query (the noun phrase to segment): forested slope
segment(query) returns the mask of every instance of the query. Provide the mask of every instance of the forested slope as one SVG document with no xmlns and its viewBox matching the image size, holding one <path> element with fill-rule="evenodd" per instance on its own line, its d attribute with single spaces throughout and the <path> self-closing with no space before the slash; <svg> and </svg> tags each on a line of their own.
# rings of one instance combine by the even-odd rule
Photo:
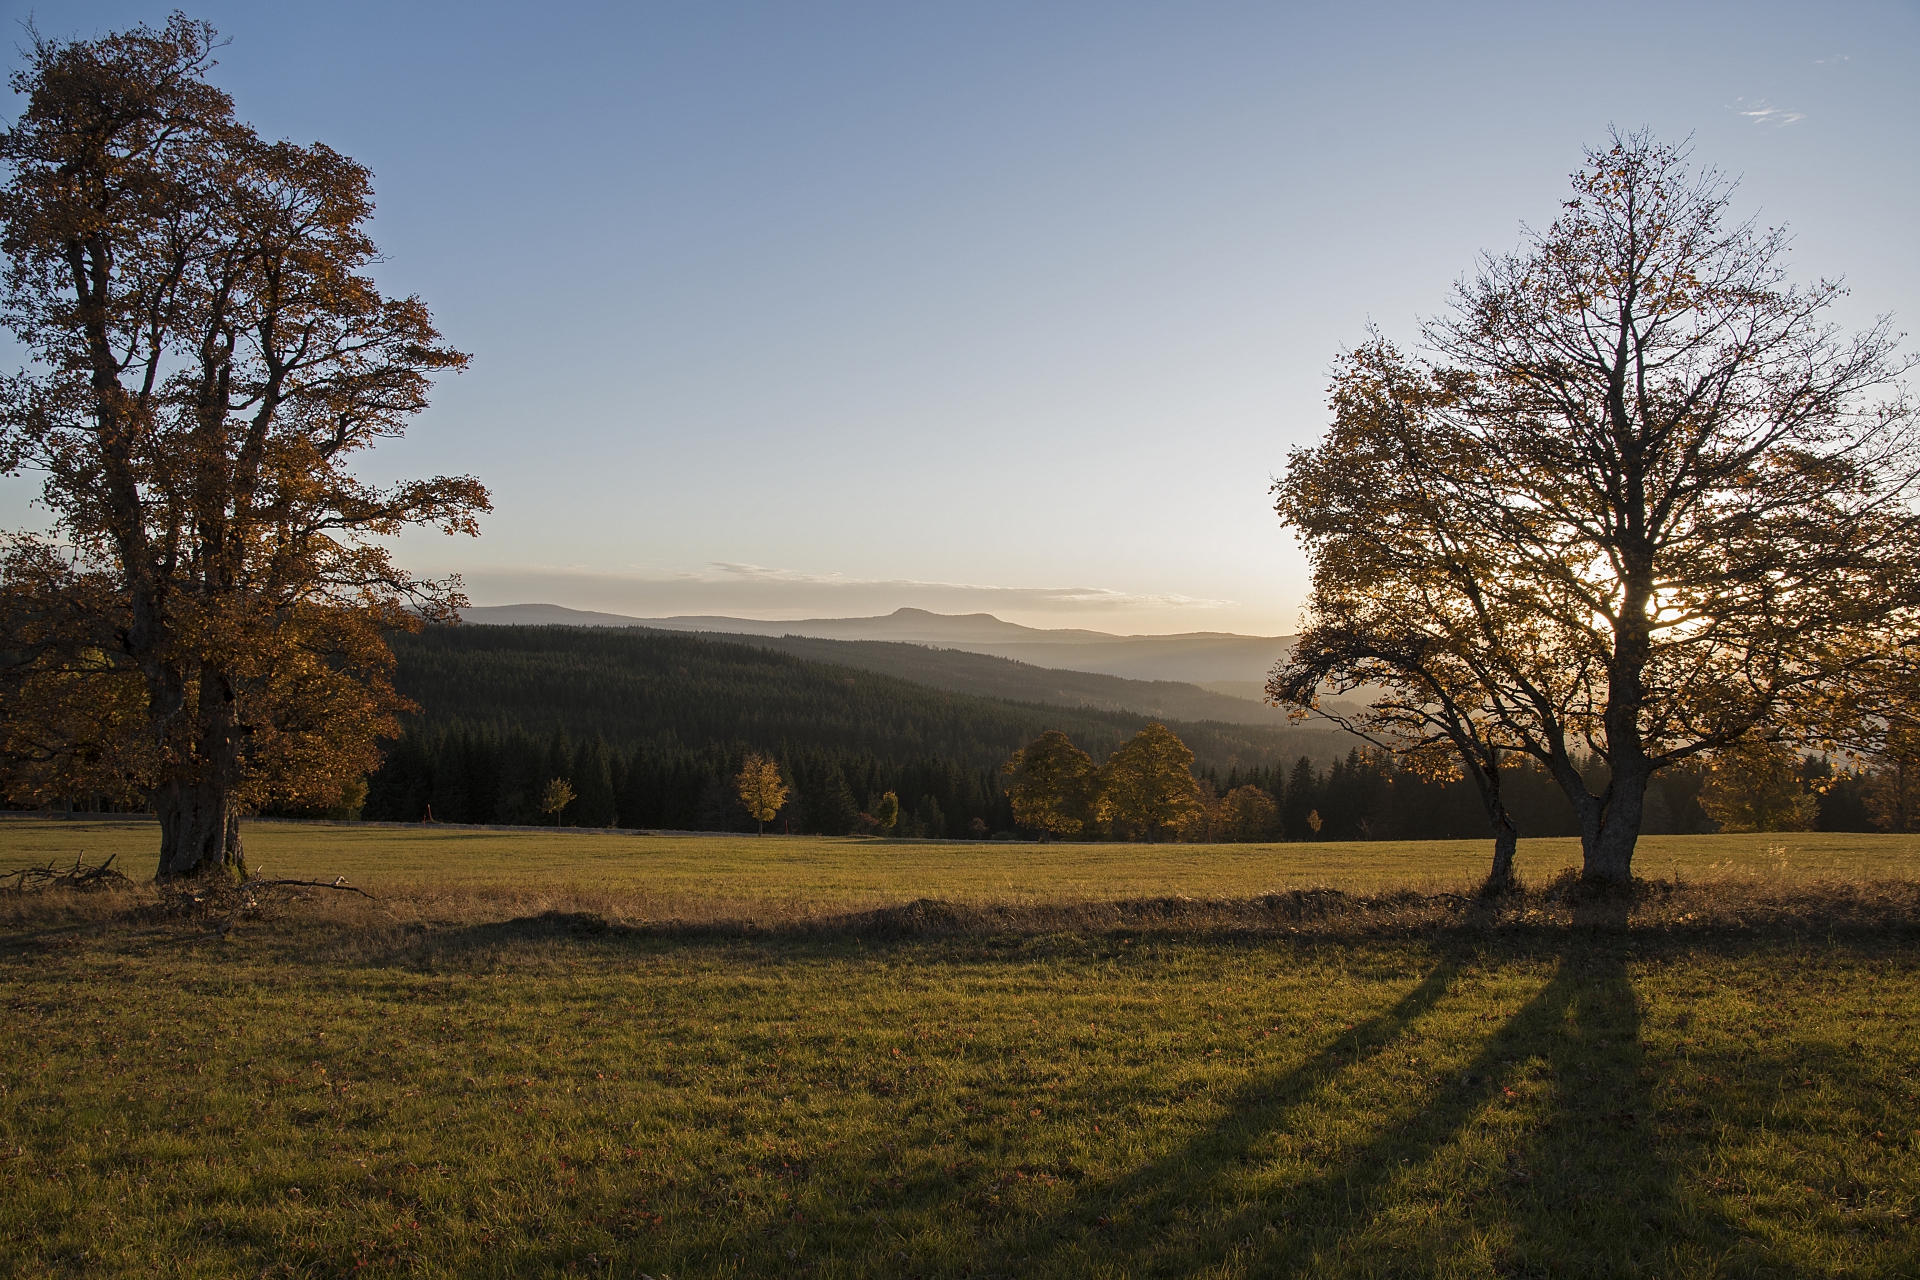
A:
<svg viewBox="0 0 1920 1280">
<path fill-rule="evenodd" d="M 749 748 L 776 755 L 795 790 L 780 829 L 844 834 L 884 791 L 895 791 L 902 802 L 901 833 L 933 836 L 1008 831 L 1014 826 L 997 770 L 1012 752 L 1049 727 L 1062 729 L 1101 759 L 1150 719 L 1140 713 L 1012 702 L 932 688 L 875 672 L 820 663 L 746 642 L 633 629 L 469 626 L 395 637 L 396 686 L 422 708 L 370 782 L 363 815 L 369 819 L 521 823 L 555 820 L 540 808 L 547 782 L 567 778 L 579 795 L 559 819 L 577 825 L 741 830 L 747 825 L 729 784 Z M 1278 770 L 1308 755 L 1329 764 L 1349 748 L 1327 730 L 1168 721 L 1195 752 L 1201 771 Z"/>
<path fill-rule="evenodd" d="M 744 641 L 633 629 L 464 626 L 395 637 L 397 688 L 422 706 L 418 728 L 466 725 L 524 729 L 544 735 L 562 729 L 574 739 L 600 734 L 616 749 L 690 747 L 737 741 L 756 748 L 813 747 L 896 758 L 933 754 L 977 767 L 995 767 L 1045 728 L 1060 728 L 1100 759 L 1154 717 L 1135 712 L 1013 702 L 935 688 L 878 672 L 818 662 Z M 1354 743 L 1321 728 L 1177 722 L 1168 719 L 1204 768 L 1268 767 L 1309 755 L 1326 764 L 1343 755 Z"/>
<path fill-rule="evenodd" d="M 723 637 L 729 641 L 771 649 L 805 659 L 878 672 L 934 688 L 1003 700 L 1130 712 L 1168 720 L 1209 721 L 1290 729 L 1284 710 L 1179 681 L 1130 679 L 1111 675 L 1059 669 L 959 649 L 890 641 L 829 639 L 792 635 L 777 637 Z M 1337 735 L 1326 729 L 1300 725 L 1301 731 L 1326 740 L 1320 756 L 1344 752 L 1350 742 L 1336 742 Z"/>
<path fill-rule="evenodd" d="M 539 800 L 550 779 L 568 778 L 579 797 L 558 818 L 570 825 L 727 830 L 752 829 L 730 786 L 748 749 L 774 754 L 794 789 L 777 829 L 844 835 L 887 790 L 901 801 L 900 835 L 943 836 L 1008 832 L 1014 828 L 998 767 L 1044 728 L 1060 728 L 1100 760 L 1147 722 L 1138 713 L 994 700 L 771 650 L 758 637 L 736 640 L 629 629 L 465 626 L 396 637 L 396 684 L 423 708 L 371 781 L 363 815 L 372 819 L 495 823 L 553 822 Z M 1240 785 L 1259 786 L 1278 802 L 1271 838 L 1299 840 L 1485 836 L 1487 821 L 1471 784 L 1426 782 L 1352 749 L 1353 741 L 1315 730 L 1166 720 L 1196 752 L 1195 768 L 1220 794 Z M 1572 810 L 1546 776 L 1522 767 L 1506 780 L 1507 799 L 1526 836 L 1574 834 Z M 1696 769 L 1665 771 L 1649 795 L 1649 832 L 1710 830 L 1696 801 L 1701 775 Z M 1847 830 L 1843 788 L 1822 796 L 1821 827 Z"/>
</svg>

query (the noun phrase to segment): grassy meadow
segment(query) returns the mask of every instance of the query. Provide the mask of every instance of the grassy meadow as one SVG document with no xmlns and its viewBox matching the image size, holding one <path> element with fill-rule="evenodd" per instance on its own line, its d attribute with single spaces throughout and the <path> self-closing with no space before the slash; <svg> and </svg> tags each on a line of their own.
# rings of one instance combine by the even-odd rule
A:
<svg viewBox="0 0 1920 1280">
<path fill-rule="evenodd" d="M 1487 874 L 1491 841 L 1400 841 L 1248 845 L 883 841 L 861 838 L 615 834 L 564 828 L 549 833 L 432 826 L 338 825 L 260 822 L 243 828 L 250 866 L 271 877 L 347 879 L 376 892 L 603 893 L 661 910 L 762 912 L 783 902 L 811 908 L 858 909 L 923 897 L 963 902 L 1076 902 L 1165 895 L 1228 898 L 1310 886 L 1364 894 L 1391 888 L 1467 891 Z M 1646 837 L 1640 844 L 1635 870 L 1642 876 L 1703 882 L 1761 878 L 1773 883 L 1920 877 L 1920 835 L 1806 833 Z M 157 829 L 151 822 L 0 819 L 0 867 L 118 856 L 117 867 L 136 879 L 152 876 L 157 860 Z M 1577 839 L 1521 840 L 1516 862 L 1521 879 L 1543 881 L 1581 861 Z"/>
<path fill-rule="evenodd" d="M 1051 846 L 508 833 L 254 824 L 247 848 L 269 877 L 348 877 L 378 899 L 318 892 L 245 911 L 145 888 L 0 897 L 0 990 L 9 1034 L 0 1064 L 0 1275 L 841 1276 L 1909 1276 L 1920 1272 L 1920 1015 L 1912 839 L 1808 835 L 1649 839 L 1641 872 L 1683 882 L 1632 902 L 1583 903 L 1546 882 L 1575 856 L 1561 841 L 1523 842 L 1528 892 L 1492 908 L 1394 893 L 1471 884 L 1486 845 Z M 0 867 L 117 852 L 133 874 L 150 874 L 151 825 L 0 821 Z M 1312 915 L 1048 917 L 1047 904 L 1236 899 L 1318 886 L 1383 899 Z M 921 929 L 866 927 L 855 914 L 922 898 L 1018 911 Z"/>
</svg>

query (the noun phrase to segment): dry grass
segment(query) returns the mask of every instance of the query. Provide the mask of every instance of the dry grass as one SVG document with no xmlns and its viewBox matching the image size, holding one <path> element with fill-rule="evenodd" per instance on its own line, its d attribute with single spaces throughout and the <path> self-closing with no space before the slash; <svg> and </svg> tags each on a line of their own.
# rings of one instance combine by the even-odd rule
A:
<svg viewBox="0 0 1920 1280">
<path fill-rule="evenodd" d="M 1909 880 L 1801 880 L 1748 874 L 1705 882 L 1638 881 L 1630 891 L 1596 893 L 1568 874 L 1496 897 L 1405 889 L 1359 894 L 1331 888 L 1294 889 L 1238 898 L 1200 898 L 1184 894 L 1064 901 L 920 898 L 881 906 L 848 905 L 834 897 L 736 897 L 717 892 L 686 896 L 625 889 L 394 884 L 370 899 L 309 887 L 170 887 L 125 882 L 86 890 L 0 891 L 0 928 L 20 945 L 71 945 L 74 939 L 130 928 L 209 930 L 223 937 L 331 936 L 335 955 L 390 956 L 428 937 L 535 938 L 552 936 L 678 938 L 727 937 L 788 939 L 857 938 L 1029 937 L 1059 934 L 1433 940 L 1551 934 L 1573 930 L 1676 937 L 1734 932 L 1803 936 L 1865 931 L 1901 936 L 1920 926 L 1920 882 Z"/>
</svg>

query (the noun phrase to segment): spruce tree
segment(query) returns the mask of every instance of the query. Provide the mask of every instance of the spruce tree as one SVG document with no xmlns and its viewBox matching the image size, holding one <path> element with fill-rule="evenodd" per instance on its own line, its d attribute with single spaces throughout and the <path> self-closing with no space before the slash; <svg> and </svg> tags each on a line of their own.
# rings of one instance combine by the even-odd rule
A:
<svg viewBox="0 0 1920 1280">
<path fill-rule="evenodd" d="M 604 737 L 597 733 L 592 738 L 583 742 L 574 754 L 570 779 L 578 797 L 570 811 L 571 818 L 577 825 L 596 828 L 613 826 L 617 817 L 617 803 L 611 768 L 610 752 Z"/>
</svg>

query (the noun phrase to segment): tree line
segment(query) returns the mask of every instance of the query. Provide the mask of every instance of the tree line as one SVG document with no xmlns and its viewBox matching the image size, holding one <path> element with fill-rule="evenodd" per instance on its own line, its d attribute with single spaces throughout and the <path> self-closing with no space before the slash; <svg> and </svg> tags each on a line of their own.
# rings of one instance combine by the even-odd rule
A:
<svg viewBox="0 0 1920 1280">
<path fill-rule="evenodd" d="M 623 749 L 597 733 L 576 741 L 560 728 L 543 735 L 520 728 L 455 725 L 408 734 L 392 747 L 384 764 L 369 777 L 359 808 L 284 810 L 289 816 L 354 817 L 382 821 L 529 825 L 557 821 L 564 826 L 749 832 L 759 821 L 742 802 L 738 780 L 751 755 L 762 754 L 775 764 L 787 793 L 766 821 L 769 830 L 794 834 L 848 835 L 871 829 L 869 818 L 888 792 L 901 799 L 893 834 L 929 838 L 974 837 L 1015 830 L 1008 801 L 993 771 L 931 754 L 895 760 L 875 753 L 809 744 L 712 743 L 699 747 L 636 744 Z M 549 784 L 565 781 L 573 796 L 556 814 L 544 807 Z"/>
<path fill-rule="evenodd" d="M 1062 732 L 1043 733 L 1004 765 L 1015 818 L 1025 830 L 1061 839 L 1153 838 L 1223 842 L 1479 839 L 1489 835 L 1489 820 L 1477 788 L 1464 776 L 1444 777 L 1406 767 L 1397 754 L 1359 746 L 1324 769 L 1304 755 L 1289 765 L 1197 769 L 1181 777 L 1178 740 L 1169 734 L 1153 745 L 1171 781 L 1161 783 L 1163 807 L 1153 816 L 1115 804 L 1114 795 L 1140 763 L 1118 752 L 1098 766 Z M 1727 831 L 1909 831 L 1920 825 L 1920 815 L 1892 774 L 1835 770 L 1826 758 L 1777 755 L 1763 762 L 1727 758 L 1662 772 L 1649 789 L 1644 829 L 1650 834 L 1700 834 Z M 1515 822 L 1534 837 L 1579 836 L 1579 816 L 1549 772 L 1523 764 L 1507 773 L 1503 792 Z M 1605 788 L 1605 761 L 1590 755 L 1581 765 L 1589 786 Z"/>
</svg>

